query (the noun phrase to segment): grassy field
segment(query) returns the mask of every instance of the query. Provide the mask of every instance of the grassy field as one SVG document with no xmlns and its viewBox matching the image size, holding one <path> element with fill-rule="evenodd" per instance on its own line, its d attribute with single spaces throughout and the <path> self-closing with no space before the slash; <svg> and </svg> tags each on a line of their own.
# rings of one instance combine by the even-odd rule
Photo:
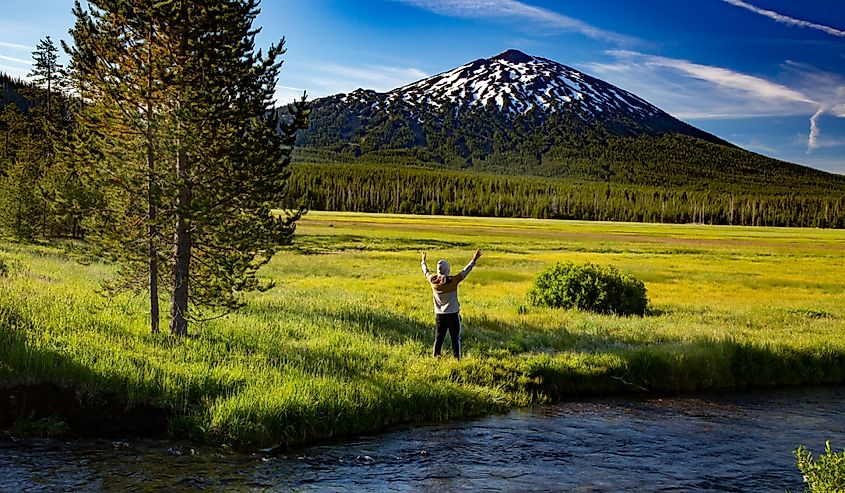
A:
<svg viewBox="0 0 845 493">
<path fill-rule="evenodd" d="M 458 418 L 577 395 L 642 391 L 672 391 L 741 386 L 845 382 L 845 231 L 352 214 L 311 212 L 299 225 L 294 245 L 272 260 L 262 273 L 279 284 L 271 291 L 250 296 L 248 307 L 231 316 L 192 326 L 193 336 L 182 339 L 148 335 L 143 298 L 103 298 L 93 291 L 114 267 L 98 263 L 78 265 L 54 247 L 0 243 L 0 257 L 7 268 L 0 282 L 0 387 L 50 382 L 74 389 L 77 399 L 107 393 L 129 408 L 142 405 L 166 409 L 170 435 L 243 447 L 295 445 L 407 423 Z M 651 306 L 647 316 L 628 318 L 527 306 L 524 296 L 536 274 L 555 261 L 610 263 L 645 281 Z M 457 268 L 466 263 L 476 247 L 486 252 L 461 289 L 465 359 L 430 357 L 433 320 L 431 294 L 419 269 L 419 250 L 428 250 L 430 266 L 445 257 Z M 62 417 L 31 415 L 54 424 Z"/>
</svg>

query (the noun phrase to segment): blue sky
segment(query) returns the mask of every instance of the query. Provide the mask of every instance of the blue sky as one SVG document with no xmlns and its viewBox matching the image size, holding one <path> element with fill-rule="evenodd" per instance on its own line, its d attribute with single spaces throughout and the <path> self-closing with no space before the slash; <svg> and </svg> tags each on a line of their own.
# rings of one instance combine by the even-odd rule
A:
<svg viewBox="0 0 845 493">
<path fill-rule="evenodd" d="M 287 101 L 306 90 L 312 99 L 361 87 L 384 91 L 511 48 L 564 63 L 630 91 L 683 120 L 754 152 L 834 172 L 845 173 L 845 10 L 841 0 L 636 0 L 541 1 L 537 0 L 264 0 L 261 5 L 259 46 L 266 46 L 286 35 L 288 51 L 278 89 L 279 101 Z M 69 0 L 0 0 L 0 71 L 23 77 L 29 71 L 30 53 L 40 38 L 66 39 L 73 20 Z"/>
</svg>

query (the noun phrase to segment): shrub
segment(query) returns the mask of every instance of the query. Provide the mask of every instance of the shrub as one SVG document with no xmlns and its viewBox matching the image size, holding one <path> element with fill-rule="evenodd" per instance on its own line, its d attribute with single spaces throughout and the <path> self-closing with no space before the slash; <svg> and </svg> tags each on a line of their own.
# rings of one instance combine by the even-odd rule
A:
<svg viewBox="0 0 845 493">
<path fill-rule="evenodd" d="M 561 308 L 575 308 L 602 313 L 614 313 L 620 315 L 643 315 L 648 303 L 645 286 L 643 282 L 611 266 L 599 266 L 591 263 L 577 264 L 569 262 L 554 264 L 539 275 L 528 293 L 528 301 L 534 305 Z"/>
<path fill-rule="evenodd" d="M 845 451 L 837 453 L 831 451 L 829 440 L 826 444 L 826 452 L 814 460 L 812 454 L 803 446 L 794 451 L 798 462 L 798 467 L 801 471 L 807 484 L 807 491 L 814 493 L 819 492 L 838 492 L 845 491 Z"/>
</svg>

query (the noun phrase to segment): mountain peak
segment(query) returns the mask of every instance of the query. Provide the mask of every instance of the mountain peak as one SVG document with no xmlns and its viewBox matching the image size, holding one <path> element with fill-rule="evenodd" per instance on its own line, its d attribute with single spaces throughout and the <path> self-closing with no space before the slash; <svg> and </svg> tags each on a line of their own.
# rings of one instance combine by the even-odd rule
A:
<svg viewBox="0 0 845 493">
<path fill-rule="evenodd" d="M 507 117 L 537 110 L 547 114 L 570 108 L 584 120 L 605 119 L 622 115 L 637 118 L 654 116 L 660 114 L 660 110 L 635 95 L 585 74 L 571 67 L 543 58 L 530 56 L 516 49 L 510 49 L 490 58 L 476 60 L 461 66 L 393 90 L 385 94 L 386 103 L 392 101 L 399 102 L 410 111 L 415 112 L 421 122 L 425 117 L 419 112 L 454 106 L 458 112 L 469 109 L 496 107 Z"/>
<path fill-rule="evenodd" d="M 515 63 L 526 63 L 532 60 L 533 57 L 515 49 L 509 49 L 491 58 L 491 60 L 501 60 L 510 62 Z"/>
<path fill-rule="evenodd" d="M 678 133 L 724 145 L 724 141 L 680 121 L 632 93 L 553 60 L 510 49 L 489 58 L 482 58 L 386 92 L 360 90 L 315 101 L 311 117 L 322 122 L 304 141 L 311 145 L 336 146 L 340 141 L 359 146 L 356 151 L 424 147 L 436 150 L 441 159 L 487 159 L 483 156 L 512 152 L 518 161 L 532 145 L 547 149 L 557 146 L 560 151 L 585 140 L 582 136 L 593 135 L 598 142 L 610 135 L 630 136 Z"/>
</svg>

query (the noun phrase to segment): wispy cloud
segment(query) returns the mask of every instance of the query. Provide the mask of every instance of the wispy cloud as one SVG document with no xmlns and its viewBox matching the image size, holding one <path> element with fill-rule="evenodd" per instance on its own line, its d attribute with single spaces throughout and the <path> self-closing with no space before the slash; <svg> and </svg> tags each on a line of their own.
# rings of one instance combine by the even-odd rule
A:
<svg viewBox="0 0 845 493">
<path fill-rule="evenodd" d="M 341 93 L 347 93 L 361 88 L 384 92 L 403 86 L 428 76 L 426 72 L 414 67 L 407 67 L 375 64 L 354 66 L 335 63 L 304 63 L 297 66 L 295 71 L 285 74 L 284 80 L 285 85 L 276 85 L 276 96 L 278 104 L 287 104 L 302 96 L 303 91 L 307 91 L 309 100 Z"/>
<path fill-rule="evenodd" d="M 845 147 L 845 138 L 828 136 L 822 140 L 817 134 L 816 141 L 812 148 L 810 146 L 810 142 L 812 136 L 805 133 L 797 134 L 796 143 L 799 145 L 807 147 L 807 154 L 810 154 L 810 150 Z M 841 165 L 845 166 L 845 160 L 843 160 Z"/>
<path fill-rule="evenodd" d="M 741 0 L 723 0 L 724 2 L 750 11 L 774 20 L 777 22 L 787 25 L 812 29 L 820 31 L 834 36 L 845 37 L 845 31 L 836 28 L 799 19 L 784 15 L 774 11 L 761 8 L 750 4 Z"/>
<path fill-rule="evenodd" d="M 306 90 L 302 88 L 291 87 L 287 86 L 277 85 L 275 92 L 276 105 L 283 105 L 301 99 Z"/>
<path fill-rule="evenodd" d="M 369 83 L 368 88 L 379 90 L 388 90 L 407 83 L 427 77 L 427 73 L 415 68 L 394 67 L 378 65 L 372 65 L 363 67 L 327 63 L 314 66 L 317 70 L 349 80 L 361 81 L 365 83 Z"/>
<path fill-rule="evenodd" d="M 826 114 L 845 118 L 845 80 L 842 76 L 816 71 L 811 68 L 789 63 L 784 66 L 794 83 L 789 85 L 775 82 L 722 67 L 700 64 L 686 60 L 652 55 L 623 50 L 607 51 L 615 60 L 609 63 L 592 63 L 587 65 L 589 70 L 614 83 L 644 97 L 681 119 L 727 119 L 766 116 L 805 116 L 809 118 L 809 129 L 806 141 L 808 151 L 829 145 L 822 138 L 820 117 Z"/>
<path fill-rule="evenodd" d="M 31 46 L 14 43 L 0 41 L 0 48 L 4 48 L 11 49 L 26 51 L 33 51 L 35 48 Z"/>
<path fill-rule="evenodd" d="M 543 8 L 535 6 L 516 0 L 397 0 L 441 15 L 465 18 L 481 18 L 507 20 L 529 21 L 533 22 L 532 29 L 539 27 L 570 32 L 577 32 L 594 39 L 609 41 L 619 44 L 628 45 L 635 44 L 640 41 L 635 38 L 598 28 L 580 20 Z"/>
<path fill-rule="evenodd" d="M 307 88 L 310 97 L 320 97 L 334 94 L 350 92 L 359 88 L 371 89 L 382 92 L 403 86 L 428 76 L 426 72 L 414 67 L 400 67 L 380 65 L 350 66 L 334 63 L 304 64 L 300 69 L 295 84 Z"/>
<path fill-rule="evenodd" d="M 677 116 L 684 118 L 734 118 L 777 115 L 800 115 L 817 109 L 818 103 L 802 91 L 760 78 L 721 67 L 695 63 L 690 61 L 623 50 L 612 50 L 607 53 L 616 59 L 612 63 L 588 63 L 589 69 L 650 100 Z"/>
<path fill-rule="evenodd" d="M 839 118 L 845 118 L 845 79 L 843 75 L 818 70 L 799 63 L 788 61 L 784 67 L 788 72 L 796 74 L 795 78 L 800 80 L 804 92 L 812 97 L 818 104 L 818 108 L 810 118 L 810 130 L 807 141 L 807 152 L 824 147 L 840 147 L 842 142 L 835 142 L 829 138 L 821 139 L 820 118 L 826 114 Z"/>
<path fill-rule="evenodd" d="M 0 60 L 16 63 L 28 65 L 30 65 L 33 63 L 29 60 L 26 60 L 18 58 L 1 55 L 0 56 Z"/>
<path fill-rule="evenodd" d="M 808 138 L 807 151 L 808 152 L 821 146 L 819 139 L 820 130 L 818 124 L 818 119 L 828 109 L 822 106 L 810 117 L 810 130 Z"/>
</svg>

